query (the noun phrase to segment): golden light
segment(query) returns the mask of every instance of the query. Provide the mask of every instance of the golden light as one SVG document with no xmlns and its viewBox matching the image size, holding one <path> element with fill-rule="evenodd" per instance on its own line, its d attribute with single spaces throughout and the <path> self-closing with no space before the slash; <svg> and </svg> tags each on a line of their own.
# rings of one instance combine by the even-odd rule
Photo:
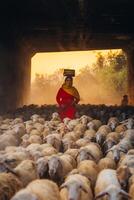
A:
<svg viewBox="0 0 134 200">
<path fill-rule="evenodd" d="M 36 73 L 40 74 L 49 75 L 54 73 L 57 69 L 64 68 L 71 68 L 76 70 L 76 76 L 79 72 L 79 70 L 86 66 L 88 66 L 92 67 L 93 63 L 97 62 L 96 61 L 96 55 L 97 53 L 106 54 L 110 51 L 108 50 L 103 50 L 101 51 L 77 51 L 61 52 L 43 53 L 37 53 L 32 59 L 31 79 L 31 81 L 33 81 Z M 116 51 L 122 51 L 120 50 L 112 50 L 113 52 Z"/>
<path fill-rule="evenodd" d="M 95 65 L 96 65 L 98 53 L 107 58 L 108 53 L 111 53 L 116 56 L 118 54 L 123 50 L 117 48 L 116 50 L 86 51 L 74 51 L 64 52 L 38 53 L 32 58 L 31 79 L 31 96 L 30 103 L 39 104 L 39 105 L 46 104 L 56 104 L 56 93 L 63 83 L 64 79 L 62 71 L 64 69 L 70 69 L 68 68 L 75 69 L 76 78 L 75 76 L 74 80 L 74 84 L 80 93 L 81 98 L 80 103 L 83 104 L 89 103 L 94 104 L 120 104 L 120 96 L 117 94 L 113 94 L 101 87 L 103 83 L 98 83 L 98 80 L 94 78 L 92 73 L 89 73 L 90 69 L 93 71 Z M 39 76 L 35 75 L 39 74 Z M 35 77 L 37 78 L 35 81 Z"/>
</svg>

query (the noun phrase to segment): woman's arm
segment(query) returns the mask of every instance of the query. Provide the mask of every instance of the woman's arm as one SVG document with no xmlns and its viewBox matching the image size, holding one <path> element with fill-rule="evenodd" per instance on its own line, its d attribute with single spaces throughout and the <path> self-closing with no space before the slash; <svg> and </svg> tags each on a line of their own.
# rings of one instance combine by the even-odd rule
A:
<svg viewBox="0 0 134 200">
<path fill-rule="evenodd" d="M 61 104 L 62 97 L 62 93 L 61 88 L 60 88 L 56 96 L 56 100 L 59 105 Z"/>
</svg>

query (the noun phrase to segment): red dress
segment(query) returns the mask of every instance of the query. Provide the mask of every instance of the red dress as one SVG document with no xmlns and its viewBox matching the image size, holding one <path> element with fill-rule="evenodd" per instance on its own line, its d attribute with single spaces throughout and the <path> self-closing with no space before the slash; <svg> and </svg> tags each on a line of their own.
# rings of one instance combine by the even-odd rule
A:
<svg viewBox="0 0 134 200">
<path fill-rule="evenodd" d="M 60 88 L 57 94 L 56 98 L 57 102 L 59 105 L 59 113 L 62 120 L 67 117 L 71 119 L 75 118 L 76 109 L 74 103 L 73 105 L 74 99 L 77 104 L 79 100 L 75 99 L 77 98 L 72 95 L 68 93 L 62 88 Z"/>
</svg>

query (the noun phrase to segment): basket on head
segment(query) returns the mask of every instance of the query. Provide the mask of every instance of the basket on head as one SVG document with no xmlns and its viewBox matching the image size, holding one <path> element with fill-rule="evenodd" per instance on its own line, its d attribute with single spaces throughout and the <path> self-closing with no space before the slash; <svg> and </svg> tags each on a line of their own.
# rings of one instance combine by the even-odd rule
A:
<svg viewBox="0 0 134 200">
<path fill-rule="evenodd" d="M 64 69 L 64 71 L 63 75 L 66 76 L 74 77 L 75 75 L 75 70 L 71 69 Z"/>
</svg>

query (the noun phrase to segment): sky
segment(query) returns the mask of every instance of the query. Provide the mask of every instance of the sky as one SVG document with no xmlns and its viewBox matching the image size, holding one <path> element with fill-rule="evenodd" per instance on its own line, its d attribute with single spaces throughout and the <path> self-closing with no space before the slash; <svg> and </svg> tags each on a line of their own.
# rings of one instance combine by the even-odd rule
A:
<svg viewBox="0 0 134 200">
<path fill-rule="evenodd" d="M 100 52 L 104 54 L 108 52 L 110 50 L 106 50 L 102 51 L 75 51 L 65 52 L 39 53 L 35 54 L 33 58 L 32 59 L 31 79 L 31 81 L 33 81 L 36 73 L 42 74 L 46 75 L 45 74 L 49 75 L 54 73 L 57 69 L 64 68 L 68 68 L 75 69 L 76 71 L 76 76 L 79 72 L 79 70 L 88 65 L 92 67 L 92 64 L 96 62 L 96 56 L 97 52 Z"/>
</svg>

